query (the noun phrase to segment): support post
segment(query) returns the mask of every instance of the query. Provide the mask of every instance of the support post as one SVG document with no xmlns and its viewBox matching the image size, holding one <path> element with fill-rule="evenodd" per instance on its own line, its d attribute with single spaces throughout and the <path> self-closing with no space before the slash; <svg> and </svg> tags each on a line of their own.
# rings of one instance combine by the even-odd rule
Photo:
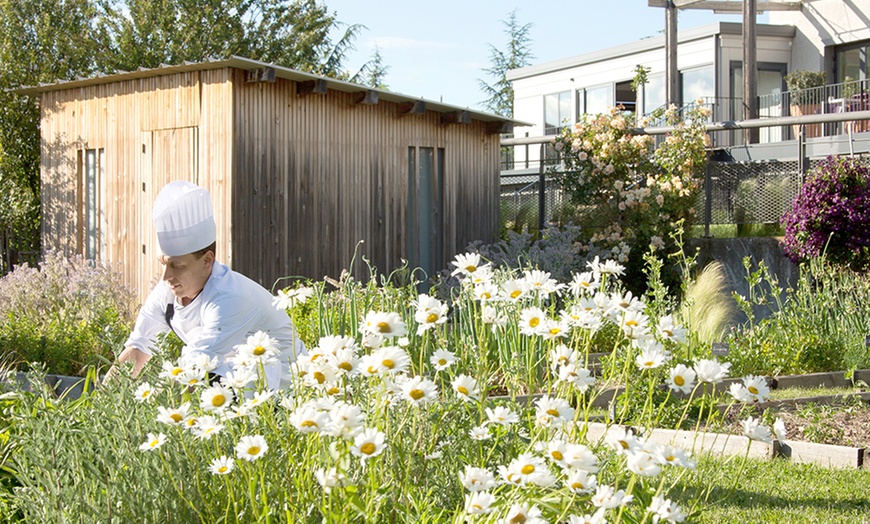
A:
<svg viewBox="0 0 870 524">
<path fill-rule="evenodd" d="M 677 33 L 677 9 L 672 0 L 667 0 L 665 9 L 666 17 L 665 24 L 666 80 L 666 102 L 669 106 L 670 104 L 679 105 L 679 75 L 677 61 L 677 48 L 678 44 Z"/>
<path fill-rule="evenodd" d="M 757 63 L 756 30 L 756 12 L 757 0 L 744 0 L 743 9 L 743 92 L 744 120 L 758 119 Z M 744 139 L 746 144 L 758 143 L 759 132 L 757 128 L 745 130 Z"/>
<path fill-rule="evenodd" d="M 541 144 L 541 157 L 539 172 L 539 218 L 538 223 L 539 227 L 538 234 L 538 239 L 542 238 L 545 220 L 546 203 L 545 194 L 545 155 L 547 144 Z"/>
</svg>

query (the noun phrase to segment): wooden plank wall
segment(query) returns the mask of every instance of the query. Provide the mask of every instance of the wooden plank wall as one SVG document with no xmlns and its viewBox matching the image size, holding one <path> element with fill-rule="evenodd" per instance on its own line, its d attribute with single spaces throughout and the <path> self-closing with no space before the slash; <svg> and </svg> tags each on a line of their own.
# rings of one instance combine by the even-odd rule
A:
<svg viewBox="0 0 870 524">
<path fill-rule="evenodd" d="M 491 239 L 498 229 L 498 134 L 487 134 L 484 123 L 441 125 L 440 114 L 429 110 L 423 115 L 399 116 L 397 104 L 383 101 L 375 105 L 354 105 L 355 94 L 329 90 L 326 94 L 298 95 L 296 82 L 279 78 L 274 82 L 246 83 L 243 71 L 235 72 L 235 128 L 233 252 L 234 267 L 270 288 L 278 277 L 301 276 L 320 279 L 326 276 L 336 278 L 350 265 L 357 242 L 364 239 L 355 262 L 355 277 L 368 275 L 358 255 L 365 255 L 382 274 L 393 270 L 408 256 L 409 219 L 407 215 L 409 146 L 445 148 L 444 213 L 444 255 L 439 267 L 447 267 L 448 262 L 472 240 Z"/>
</svg>

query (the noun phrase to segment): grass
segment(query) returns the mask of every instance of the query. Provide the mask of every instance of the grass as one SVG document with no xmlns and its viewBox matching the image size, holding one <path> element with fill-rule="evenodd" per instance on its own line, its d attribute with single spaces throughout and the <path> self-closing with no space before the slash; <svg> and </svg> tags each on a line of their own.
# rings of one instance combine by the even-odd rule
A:
<svg viewBox="0 0 870 524">
<path fill-rule="evenodd" d="M 788 388 L 771 390 L 770 395 L 770 400 L 779 400 L 823 396 L 829 396 L 838 395 L 845 396 L 850 395 L 864 391 L 864 389 L 857 387 L 815 387 L 811 388 Z"/>
<path fill-rule="evenodd" d="M 783 235 L 783 229 L 777 224 L 765 224 L 711 224 L 709 228 L 709 236 L 715 238 L 759 237 L 775 237 Z M 689 229 L 689 236 L 698 238 L 706 236 L 704 224 L 699 225 L 695 224 Z"/>
<path fill-rule="evenodd" d="M 691 521 L 701 523 L 739 522 L 748 523 L 781 523 L 800 524 L 823 523 L 827 524 L 867 522 L 870 511 L 870 498 L 865 489 L 870 483 L 870 471 L 829 469 L 811 465 L 791 463 L 780 459 L 767 461 L 750 458 L 742 469 L 739 460 L 724 460 L 720 458 L 701 457 L 696 475 L 681 481 L 688 501 L 691 493 L 704 489 L 712 475 L 723 479 L 710 494 L 710 502 Z M 726 484 L 729 479 L 737 481 L 733 490 Z M 679 487 L 670 494 L 676 496 Z M 677 497 L 675 502 L 683 501 Z"/>
</svg>

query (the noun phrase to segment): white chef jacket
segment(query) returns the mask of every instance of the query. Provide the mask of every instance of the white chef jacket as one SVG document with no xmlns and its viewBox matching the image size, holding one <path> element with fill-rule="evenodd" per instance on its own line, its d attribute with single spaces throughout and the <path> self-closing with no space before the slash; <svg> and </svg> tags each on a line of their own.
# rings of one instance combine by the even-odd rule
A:
<svg viewBox="0 0 870 524">
<path fill-rule="evenodd" d="M 285 311 L 276 309 L 272 304 L 272 295 L 258 284 L 215 260 L 210 276 L 201 292 L 185 307 L 173 294 L 167 282 L 162 281 L 152 290 L 138 315 L 135 326 L 124 347 L 134 347 L 149 355 L 158 335 L 173 330 L 185 344 L 183 355 L 194 357 L 202 354 L 218 360 L 214 373 L 223 376 L 232 370 L 233 364 L 229 359 L 235 355 L 234 346 L 246 343 L 248 336 L 258 331 L 263 331 L 276 340 L 281 351 L 277 363 L 265 367 L 269 388 L 283 388 L 290 384 L 289 363 L 299 354 L 305 353 L 305 346 L 298 338 L 292 323 Z M 170 327 L 166 319 L 166 311 L 170 303 L 175 308 Z"/>
</svg>

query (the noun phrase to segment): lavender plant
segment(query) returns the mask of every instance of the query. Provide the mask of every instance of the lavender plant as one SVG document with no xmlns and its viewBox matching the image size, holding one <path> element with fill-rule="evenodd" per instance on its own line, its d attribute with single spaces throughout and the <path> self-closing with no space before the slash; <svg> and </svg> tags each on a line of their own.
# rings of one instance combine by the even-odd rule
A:
<svg viewBox="0 0 870 524">
<path fill-rule="evenodd" d="M 797 263 L 809 260 L 825 253 L 830 262 L 847 266 L 857 270 L 866 271 L 870 265 L 870 170 L 860 165 L 856 160 L 842 157 L 828 157 L 810 176 L 793 202 L 792 209 L 784 214 L 781 221 L 785 229 L 784 252 L 791 260 Z"/>
<path fill-rule="evenodd" d="M 16 362 L 21 369 L 27 369 L 32 362 L 44 362 L 50 374 L 73 375 L 81 373 L 85 367 L 104 363 L 114 358 L 114 352 L 132 328 L 136 306 L 136 299 L 132 289 L 123 283 L 119 272 L 105 265 L 86 260 L 79 256 L 68 259 L 57 253 L 47 253 L 38 268 L 25 265 L 16 268 L 0 280 L 0 347 L 6 360 Z"/>
</svg>

